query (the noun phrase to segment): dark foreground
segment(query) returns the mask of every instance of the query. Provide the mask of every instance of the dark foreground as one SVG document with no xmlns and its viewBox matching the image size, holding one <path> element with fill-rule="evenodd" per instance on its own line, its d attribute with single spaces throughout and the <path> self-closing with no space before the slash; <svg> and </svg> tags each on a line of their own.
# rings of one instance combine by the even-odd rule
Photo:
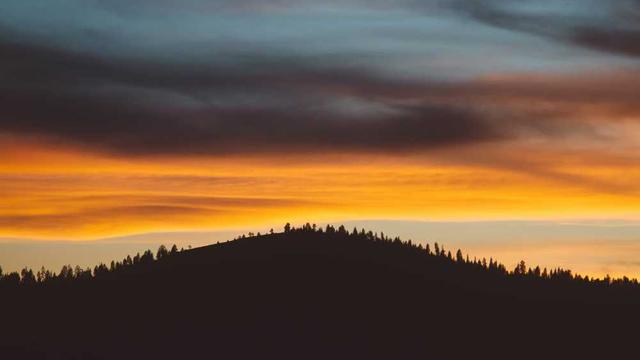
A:
<svg viewBox="0 0 640 360">
<path fill-rule="evenodd" d="M 178 253 L 147 264 L 126 267 L 95 279 L 52 282 L 40 285 L 0 288 L 0 359 L 360 359 L 375 358 L 398 359 L 452 359 L 533 358 L 537 359 L 638 358 L 640 349 L 636 344 L 638 340 L 640 291 L 636 286 L 614 286 L 526 275 L 508 275 L 442 256 L 432 256 L 417 247 L 338 234 L 299 231 L 244 239 Z"/>
</svg>

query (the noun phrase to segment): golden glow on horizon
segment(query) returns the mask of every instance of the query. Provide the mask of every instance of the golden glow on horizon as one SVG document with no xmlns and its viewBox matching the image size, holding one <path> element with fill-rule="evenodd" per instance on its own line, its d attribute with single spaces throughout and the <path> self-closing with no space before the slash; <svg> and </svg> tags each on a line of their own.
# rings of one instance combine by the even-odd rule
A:
<svg viewBox="0 0 640 360">
<path fill-rule="evenodd" d="M 4 153 L 10 155 L 0 160 L 0 194 L 3 198 L 0 214 L 0 237 L 93 239 L 106 236 L 155 231 L 219 229 L 271 225 L 283 222 L 332 221 L 379 218 L 384 219 L 546 219 L 565 218 L 635 218 L 640 207 L 635 185 L 640 177 L 640 169 L 632 165 L 595 157 L 590 161 L 567 153 L 556 155 L 559 171 L 551 164 L 532 163 L 530 159 L 542 162 L 553 158 L 553 152 L 532 154 L 523 147 L 510 150 L 514 157 L 502 147 L 435 152 L 433 157 L 333 155 L 308 160 L 303 156 L 250 158 L 234 157 L 216 159 L 200 157 L 182 158 L 121 158 L 86 154 L 74 149 L 4 141 Z"/>
</svg>

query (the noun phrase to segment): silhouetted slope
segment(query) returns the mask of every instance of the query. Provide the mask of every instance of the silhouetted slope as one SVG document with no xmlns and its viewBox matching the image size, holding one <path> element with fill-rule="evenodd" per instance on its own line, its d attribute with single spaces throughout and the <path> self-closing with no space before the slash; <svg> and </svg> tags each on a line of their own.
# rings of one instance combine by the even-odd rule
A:
<svg viewBox="0 0 640 360">
<path fill-rule="evenodd" d="M 446 257 L 429 255 L 417 247 L 336 233 L 329 234 L 310 231 L 295 231 L 286 233 L 247 238 L 177 253 L 149 263 L 124 267 L 93 279 L 70 281 L 52 281 L 43 286 L 27 286 L 0 289 L 2 308 L 0 349 L 6 358 L 164 359 L 245 358 L 331 358 L 350 359 L 373 358 L 405 359 L 504 358 L 613 358 L 622 352 L 634 350 L 640 291 L 634 286 L 602 287 L 576 281 L 550 280 L 488 271 L 471 263 L 458 263 Z"/>
</svg>

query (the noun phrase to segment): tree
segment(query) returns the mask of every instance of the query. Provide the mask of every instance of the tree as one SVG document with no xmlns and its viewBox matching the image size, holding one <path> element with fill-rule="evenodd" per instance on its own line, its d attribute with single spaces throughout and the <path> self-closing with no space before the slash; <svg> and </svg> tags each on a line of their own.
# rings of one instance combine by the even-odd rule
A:
<svg viewBox="0 0 640 360">
<path fill-rule="evenodd" d="M 46 281 L 47 279 L 48 281 L 48 272 L 43 265 L 40 270 L 36 273 L 36 279 L 38 283 L 41 283 Z"/>
<path fill-rule="evenodd" d="M 516 275 L 524 275 L 527 273 L 527 269 L 526 264 L 524 261 L 525 260 L 521 260 L 516 266 L 513 272 Z"/>
<path fill-rule="evenodd" d="M 156 259 L 160 260 L 168 255 L 168 251 L 165 245 L 160 245 L 157 251 L 156 255 Z"/>
<path fill-rule="evenodd" d="M 21 283 L 27 285 L 31 285 L 36 283 L 36 279 L 34 273 L 32 269 L 23 268 L 21 272 Z"/>
<path fill-rule="evenodd" d="M 149 250 L 146 250 L 141 257 L 140 260 L 141 263 L 149 263 L 153 262 L 154 258 L 154 257 L 153 253 Z"/>
<path fill-rule="evenodd" d="M 83 270 L 79 267 L 81 266 L 76 265 L 74 269 L 74 277 L 76 278 L 80 278 L 82 275 Z"/>
<path fill-rule="evenodd" d="M 71 266 L 69 265 L 63 265 L 61 269 L 59 274 L 59 278 L 65 280 L 69 280 L 73 279 L 73 270 Z"/>
<path fill-rule="evenodd" d="M 286 223 L 284 227 L 284 231 L 285 233 L 289 233 L 291 231 L 291 227 L 290 223 Z"/>
<path fill-rule="evenodd" d="M 456 253 L 456 260 L 458 263 L 462 263 L 464 262 L 464 258 L 461 250 L 459 248 Z"/>
<path fill-rule="evenodd" d="M 176 245 L 177 244 L 173 244 L 172 248 L 171 246 L 170 254 L 173 255 L 177 254 L 178 253 L 178 249 Z"/>
<path fill-rule="evenodd" d="M 94 277 L 98 277 L 103 276 L 103 275 L 108 273 L 109 271 L 106 265 L 102 263 L 99 264 L 99 265 L 94 268 Z"/>
<path fill-rule="evenodd" d="M 3 275 L 2 281 L 10 286 L 18 286 L 20 283 L 20 275 L 16 272 L 12 272 L 8 274 L 4 276 Z"/>
</svg>

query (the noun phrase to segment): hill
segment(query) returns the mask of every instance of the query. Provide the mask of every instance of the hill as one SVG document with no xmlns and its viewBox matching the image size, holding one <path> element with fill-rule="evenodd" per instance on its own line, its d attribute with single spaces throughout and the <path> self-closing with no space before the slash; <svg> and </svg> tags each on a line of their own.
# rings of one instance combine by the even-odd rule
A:
<svg viewBox="0 0 640 360">
<path fill-rule="evenodd" d="M 58 274 L 46 272 L 5 275 L 0 278 L 0 302 L 2 306 L 0 337 L 0 359 L 155 359 L 250 358 L 308 359 L 315 358 L 357 359 L 372 358 L 402 359 L 533 358 L 611 358 L 634 350 L 635 328 L 639 322 L 640 289 L 635 280 L 596 280 L 573 275 L 567 270 L 528 269 L 523 263 L 511 272 L 492 260 L 469 260 L 459 252 L 455 255 L 435 245 L 433 250 L 363 232 L 347 233 L 343 228 L 320 230 L 307 226 L 301 229 L 288 229 L 283 233 L 246 237 L 228 242 L 184 251 L 160 249 L 156 257 L 150 252 L 91 270 L 65 268 Z"/>
</svg>

